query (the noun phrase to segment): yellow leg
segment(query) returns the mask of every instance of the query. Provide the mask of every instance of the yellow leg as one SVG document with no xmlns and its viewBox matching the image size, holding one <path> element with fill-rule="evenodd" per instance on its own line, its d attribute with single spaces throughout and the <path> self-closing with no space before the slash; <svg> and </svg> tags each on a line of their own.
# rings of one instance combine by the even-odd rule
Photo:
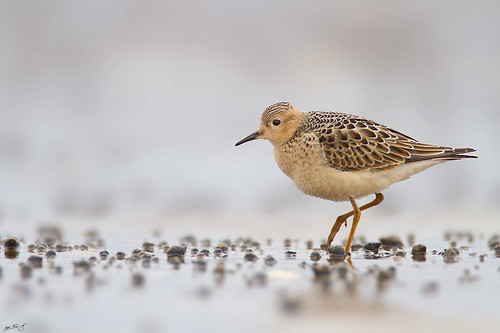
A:
<svg viewBox="0 0 500 333">
<path fill-rule="evenodd" d="M 347 219 L 355 213 L 354 209 L 353 211 L 347 213 L 339 216 L 333 226 L 327 240 L 326 247 L 328 248 L 336 235 L 340 229 L 341 225 L 344 224 L 347 226 Z M 376 193 L 376 196 L 374 200 L 358 208 L 360 212 L 371 207 L 375 206 L 379 204 L 383 201 L 384 197 L 381 193 Z M 353 209 L 357 205 L 352 198 L 351 205 L 354 202 Z M 351 233 L 354 227 L 355 231 L 354 223 L 351 229 Z M 346 248 L 347 250 L 347 243 Z M 358 220 L 359 223 L 359 217 Z M 350 243 L 349 246 L 350 249 Z M 353 234 L 354 236 L 354 231 Z M 351 241 L 352 243 L 352 238 Z"/>
<path fill-rule="evenodd" d="M 355 233 L 355 231 L 359 222 L 361 214 L 361 210 L 358 207 L 355 201 L 352 197 L 349 197 L 349 199 L 353 208 L 354 215 L 353 218 L 353 222 L 345 247 L 345 252 L 350 251 L 351 244 Z"/>
</svg>

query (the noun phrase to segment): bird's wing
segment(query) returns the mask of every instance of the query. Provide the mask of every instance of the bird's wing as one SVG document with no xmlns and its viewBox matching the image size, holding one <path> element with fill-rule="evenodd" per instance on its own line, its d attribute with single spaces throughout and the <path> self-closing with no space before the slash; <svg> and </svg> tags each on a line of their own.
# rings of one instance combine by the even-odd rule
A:
<svg viewBox="0 0 500 333">
<path fill-rule="evenodd" d="M 372 121 L 351 115 L 333 113 L 329 115 L 323 113 L 324 117 L 331 118 L 327 121 L 316 122 L 319 126 L 311 130 L 318 138 L 320 144 L 323 149 L 327 163 L 336 169 L 348 171 L 383 169 L 406 163 L 432 159 L 440 159 L 449 160 L 472 156 L 459 155 L 475 150 L 468 148 L 456 149 L 420 143 L 414 139 L 402 133 Z"/>
</svg>

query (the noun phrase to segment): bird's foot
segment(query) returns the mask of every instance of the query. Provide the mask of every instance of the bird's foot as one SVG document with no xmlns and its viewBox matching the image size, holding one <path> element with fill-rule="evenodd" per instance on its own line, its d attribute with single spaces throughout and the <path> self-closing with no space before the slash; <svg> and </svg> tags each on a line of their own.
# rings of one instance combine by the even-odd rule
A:
<svg viewBox="0 0 500 333">
<path fill-rule="evenodd" d="M 341 225 L 344 224 L 347 228 L 347 218 L 351 216 L 353 214 L 350 213 L 338 216 L 331 230 L 326 243 L 326 251 L 329 248 L 334 238 L 340 229 Z"/>
</svg>

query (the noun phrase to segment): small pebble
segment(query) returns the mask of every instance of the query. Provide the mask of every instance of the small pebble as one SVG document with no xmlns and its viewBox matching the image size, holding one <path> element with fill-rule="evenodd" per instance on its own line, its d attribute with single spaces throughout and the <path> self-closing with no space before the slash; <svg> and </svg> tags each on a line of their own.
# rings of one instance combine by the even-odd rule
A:
<svg viewBox="0 0 500 333">
<path fill-rule="evenodd" d="M 340 245 L 333 245 L 335 246 L 330 246 L 327 251 L 329 255 L 332 255 L 338 257 L 344 257 L 346 254 L 344 247 Z"/>
<path fill-rule="evenodd" d="M 5 249 L 18 249 L 20 246 L 19 242 L 16 237 L 11 237 L 13 238 L 8 238 L 4 243 L 3 245 Z"/>
<path fill-rule="evenodd" d="M 103 250 L 99 252 L 99 255 L 101 260 L 105 260 L 107 259 L 109 255 L 109 251 L 105 250 Z"/>
<path fill-rule="evenodd" d="M 500 244 L 500 235 L 492 235 L 488 240 L 488 248 L 489 246 L 490 250 L 494 250 L 493 249 L 495 246 Z"/>
<path fill-rule="evenodd" d="M 57 244 L 55 247 L 55 251 L 58 252 L 66 252 L 70 250 L 70 247 L 67 245 L 61 244 Z"/>
<path fill-rule="evenodd" d="M 418 244 L 414 246 L 413 245 L 412 252 L 410 252 L 414 255 L 425 255 L 426 253 L 426 246 L 422 244 Z"/>
<path fill-rule="evenodd" d="M 47 251 L 48 247 L 47 245 L 42 243 L 42 244 L 37 245 L 35 249 L 36 252 L 39 253 L 45 253 L 43 252 Z"/>
<path fill-rule="evenodd" d="M 295 251 L 286 251 L 285 254 L 285 258 L 291 259 L 292 258 L 296 258 L 297 256 L 297 252 Z"/>
<path fill-rule="evenodd" d="M 45 253 L 45 257 L 48 259 L 52 259 L 56 257 L 56 252 L 54 250 L 50 250 Z"/>
<path fill-rule="evenodd" d="M 145 252 L 154 253 L 154 244 L 149 242 L 144 242 L 142 246 L 144 251 Z"/>
<path fill-rule="evenodd" d="M 126 255 L 125 254 L 124 252 L 120 251 L 116 253 L 116 259 L 119 260 L 124 260 Z"/>
<path fill-rule="evenodd" d="M 217 250 L 217 249 L 226 254 L 227 254 L 229 249 L 227 244 L 223 242 L 219 242 L 216 247 L 215 249 Z"/>
<path fill-rule="evenodd" d="M 379 242 L 369 242 L 364 245 L 364 249 L 372 252 L 376 254 L 378 254 L 380 247 L 383 244 Z"/>
<path fill-rule="evenodd" d="M 209 257 L 210 253 L 211 252 L 207 249 L 202 249 L 199 253 L 199 254 L 204 256 Z"/>
<path fill-rule="evenodd" d="M 274 266 L 277 262 L 275 258 L 271 255 L 268 255 L 264 260 L 265 265 L 270 267 Z"/>
<path fill-rule="evenodd" d="M 255 262 L 259 259 L 258 258 L 255 254 L 251 253 L 246 253 L 244 257 L 244 261 L 249 262 Z"/>
<path fill-rule="evenodd" d="M 171 246 L 167 252 L 167 256 L 170 257 L 177 257 L 184 256 L 186 251 L 186 247 L 182 246 Z"/>
<path fill-rule="evenodd" d="M 495 257 L 500 258 L 500 244 L 498 244 L 494 246 L 493 249 L 493 250 Z"/>
<path fill-rule="evenodd" d="M 454 247 L 446 249 L 443 253 L 443 258 L 445 263 L 455 263 L 458 261 L 459 251 L 457 248 Z"/>
<path fill-rule="evenodd" d="M 328 248 L 328 252 L 329 256 L 328 261 L 331 262 L 339 262 L 343 261 L 346 257 L 346 252 L 343 246 L 339 245 L 335 245 Z"/>
<path fill-rule="evenodd" d="M 310 255 L 310 259 L 315 262 L 320 260 L 321 258 L 321 254 L 317 251 L 313 251 Z"/>
<path fill-rule="evenodd" d="M 36 268 L 41 268 L 42 266 L 42 264 L 43 258 L 39 256 L 33 255 L 27 259 L 27 262 L 31 267 Z"/>
<path fill-rule="evenodd" d="M 417 262 L 425 262 L 426 260 L 426 246 L 422 244 L 416 244 L 418 245 L 414 245 L 411 252 L 412 254 L 412 259 Z"/>
<path fill-rule="evenodd" d="M 213 252 L 213 255 L 216 257 L 221 257 L 223 253 L 223 252 L 220 248 L 216 248 Z"/>
</svg>

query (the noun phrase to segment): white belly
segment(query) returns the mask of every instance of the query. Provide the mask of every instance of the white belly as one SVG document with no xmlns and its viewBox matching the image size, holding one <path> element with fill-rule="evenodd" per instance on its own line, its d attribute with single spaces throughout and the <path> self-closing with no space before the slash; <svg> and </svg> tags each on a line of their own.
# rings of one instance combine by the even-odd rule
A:
<svg viewBox="0 0 500 333">
<path fill-rule="evenodd" d="M 443 161 L 435 160 L 416 162 L 405 164 L 381 171 L 341 171 L 327 165 L 320 156 L 315 156 L 300 154 L 295 150 L 293 156 L 281 151 L 275 151 L 275 158 L 282 171 L 289 176 L 300 190 L 309 195 L 333 201 L 347 201 L 349 197 L 360 198 L 371 194 L 380 192 L 388 187 L 393 183 L 407 179 L 411 176 Z"/>
</svg>

